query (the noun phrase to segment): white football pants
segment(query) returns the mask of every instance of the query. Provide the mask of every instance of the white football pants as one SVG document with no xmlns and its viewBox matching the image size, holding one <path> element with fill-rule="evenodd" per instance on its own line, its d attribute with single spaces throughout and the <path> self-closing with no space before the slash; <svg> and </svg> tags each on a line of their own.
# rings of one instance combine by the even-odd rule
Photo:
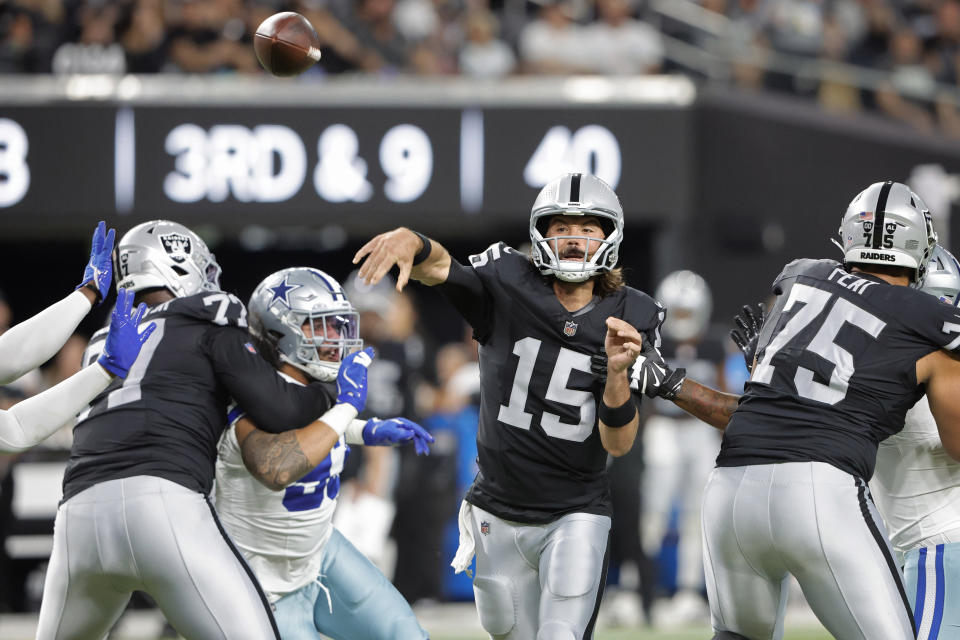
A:
<svg viewBox="0 0 960 640">
<path fill-rule="evenodd" d="M 47 572 L 36 640 L 87 640 L 103 638 L 123 611 L 134 589 L 150 594 L 174 628 L 188 640 L 280 639 L 270 608 L 256 579 L 218 522 L 212 506 L 204 496 L 168 480 L 150 476 L 138 476 L 99 483 L 74 496 L 60 506 L 55 522 L 54 547 Z"/>
<path fill-rule="evenodd" d="M 470 506 L 476 554 L 475 598 L 481 624 L 494 640 L 588 640 L 593 637 L 593 630 L 603 590 L 611 519 L 605 516 L 574 512 L 545 525 L 521 524 L 503 520 L 475 506 Z"/>
<path fill-rule="evenodd" d="M 788 574 L 795 576 L 815 614 L 836 640 L 909 640 L 914 638 L 912 614 L 887 535 L 865 482 L 828 464 L 817 462 L 788 463 L 716 468 L 711 475 L 703 495 L 704 564 L 714 631 L 732 631 L 751 640 L 782 639 Z"/>
</svg>

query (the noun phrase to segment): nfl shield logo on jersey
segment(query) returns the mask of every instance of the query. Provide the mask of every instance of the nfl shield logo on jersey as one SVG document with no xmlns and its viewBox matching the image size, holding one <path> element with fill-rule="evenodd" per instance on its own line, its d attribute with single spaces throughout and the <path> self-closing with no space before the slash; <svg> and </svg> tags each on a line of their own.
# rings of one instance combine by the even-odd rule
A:
<svg viewBox="0 0 960 640">
<path fill-rule="evenodd" d="M 566 321 L 564 325 L 563 332 L 565 336 L 569 337 L 573 337 L 576 333 L 578 327 L 577 323 L 570 321 Z"/>
<path fill-rule="evenodd" d="M 490 523 L 486 521 L 482 521 L 480 525 L 480 532 L 484 535 L 488 535 L 490 531 Z"/>
<path fill-rule="evenodd" d="M 189 237 L 179 234 L 173 233 L 160 236 L 160 239 L 165 250 L 174 262 L 181 263 L 185 261 L 191 252 L 191 241 Z"/>
</svg>

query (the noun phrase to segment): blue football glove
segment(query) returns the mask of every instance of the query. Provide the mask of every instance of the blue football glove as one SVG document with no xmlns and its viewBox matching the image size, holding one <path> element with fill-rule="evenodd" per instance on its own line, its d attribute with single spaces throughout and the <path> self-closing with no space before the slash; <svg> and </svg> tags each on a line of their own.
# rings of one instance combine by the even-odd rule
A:
<svg viewBox="0 0 960 640">
<path fill-rule="evenodd" d="M 362 412 L 365 406 L 367 394 L 367 370 L 374 357 L 374 351 L 372 347 L 368 347 L 360 351 L 349 354 L 343 361 L 340 366 L 337 378 L 337 387 L 338 391 L 337 402 L 349 404 L 356 408 L 358 412 Z"/>
<path fill-rule="evenodd" d="M 90 259 L 85 268 L 82 280 L 76 289 L 88 286 L 98 294 L 98 305 L 107 297 L 111 286 L 113 266 L 111 257 L 114 245 L 115 230 L 111 228 L 107 232 L 104 221 L 100 221 L 93 234 Z"/>
<path fill-rule="evenodd" d="M 399 417 L 393 419 L 382 420 L 376 418 L 368 420 L 363 429 L 363 440 L 365 445 L 386 445 L 401 444 L 412 440 L 416 451 L 417 455 L 430 455 L 429 443 L 433 443 L 435 439 L 421 426 L 405 418 Z"/>
<path fill-rule="evenodd" d="M 103 352 L 97 362 L 111 373 L 124 379 L 136 360 L 143 345 L 156 328 L 155 322 L 148 325 L 142 332 L 138 332 L 139 323 L 147 308 L 145 304 L 140 304 L 135 312 L 132 312 L 132 303 L 136 293 L 125 289 L 119 289 L 117 297 L 117 303 L 111 315 L 111 321 Z"/>
</svg>

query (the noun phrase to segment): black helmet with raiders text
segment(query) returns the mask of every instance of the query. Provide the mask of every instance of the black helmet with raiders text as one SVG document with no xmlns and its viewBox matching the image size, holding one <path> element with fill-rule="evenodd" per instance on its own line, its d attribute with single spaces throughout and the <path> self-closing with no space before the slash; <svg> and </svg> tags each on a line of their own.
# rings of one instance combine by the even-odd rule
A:
<svg viewBox="0 0 960 640">
<path fill-rule="evenodd" d="M 561 280 L 572 282 L 583 282 L 601 271 L 613 269 L 618 261 L 618 250 L 623 237 L 624 218 L 622 206 L 616 194 L 611 187 L 594 175 L 586 173 L 567 173 L 551 181 L 539 192 L 531 211 L 529 230 L 532 247 L 532 258 L 535 265 L 544 275 L 552 275 Z M 546 238 L 545 234 L 550 218 L 557 215 L 576 216 L 592 216 L 597 218 L 605 235 L 602 240 L 577 236 L 557 236 Z M 560 260 L 559 241 L 575 237 L 587 240 L 588 250 L 583 257 L 572 260 Z M 593 242 L 601 245 L 591 254 L 589 248 Z"/>
<path fill-rule="evenodd" d="M 854 198 L 844 214 L 839 230 L 839 245 L 843 253 L 843 264 L 874 264 L 905 267 L 913 269 L 912 285 L 918 288 L 922 286 L 928 262 L 937 240 L 929 210 L 919 196 L 903 183 L 889 181 L 872 184 Z"/>
<path fill-rule="evenodd" d="M 114 270 L 117 289 L 125 288 L 135 292 L 152 288 L 165 288 L 177 297 L 185 297 L 204 291 L 221 291 L 219 280 L 221 270 L 214 257 L 202 239 L 184 225 L 166 220 L 155 220 L 139 224 L 128 231 L 118 242 L 114 257 Z"/>
</svg>

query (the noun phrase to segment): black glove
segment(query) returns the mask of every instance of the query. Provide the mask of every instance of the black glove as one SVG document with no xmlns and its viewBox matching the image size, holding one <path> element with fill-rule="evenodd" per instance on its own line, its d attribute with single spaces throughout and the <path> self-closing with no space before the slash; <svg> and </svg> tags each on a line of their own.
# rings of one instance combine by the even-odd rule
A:
<svg viewBox="0 0 960 640">
<path fill-rule="evenodd" d="M 743 354 L 748 371 L 752 372 L 752 368 L 756 355 L 760 332 L 765 318 L 762 303 L 754 306 L 744 305 L 738 315 L 734 317 L 735 328 L 730 331 L 730 337 Z"/>
<path fill-rule="evenodd" d="M 607 376 L 607 356 L 604 348 L 601 348 L 599 353 L 591 356 L 590 363 L 591 371 L 601 384 L 605 384 Z"/>
<path fill-rule="evenodd" d="M 659 397 L 669 400 L 674 399 L 679 391 L 686 376 L 685 368 L 671 369 L 664 360 L 658 349 L 649 340 L 644 340 L 640 354 L 632 368 L 632 382 L 636 382 L 639 390 L 650 398 Z M 591 371 L 601 383 L 605 385 L 607 374 L 607 358 L 605 350 L 601 349 L 601 353 L 591 356 Z"/>
</svg>

